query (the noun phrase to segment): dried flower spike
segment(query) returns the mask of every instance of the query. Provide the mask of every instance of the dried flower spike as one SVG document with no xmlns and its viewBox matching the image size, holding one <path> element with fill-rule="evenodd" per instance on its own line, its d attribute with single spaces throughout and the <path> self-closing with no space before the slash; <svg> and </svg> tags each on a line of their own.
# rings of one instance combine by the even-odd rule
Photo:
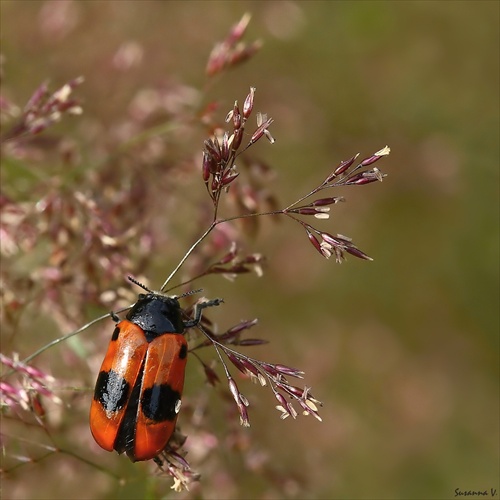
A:
<svg viewBox="0 0 500 500">
<path fill-rule="evenodd" d="M 33 409 L 33 403 L 40 404 L 40 396 L 46 397 L 57 404 L 61 404 L 61 399 L 46 385 L 54 382 L 54 378 L 50 375 L 34 367 L 25 364 L 19 361 L 17 354 L 11 359 L 0 352 L 0 363 L 11 369 L 12 373 L 16 373 L 22 377 L 22 387 L 4 381 L 0 382 L 0 405 L 14 408 L 18 406 L 25 410 Z"/>
<path fill-rule="evenodd" d="M 209 57 L 206 68 L 206 75 L 212 76 L 249 59 L 261 48 L 262 44 L 259 40 L 247 44 L 241 40 L 244 35 L 249 22 L 251 18 L 251 14 L 245 13 L 240 21 L 231 28 L 229 33 L 223 41 L 216 44 L 212 50 Z"/>
<path fill-rule="evenodd" d="M 59 122 L 64 114 L 77 115 L 82 114 L 82 109 L 79 101 L 70 98 L 72 91 L 84 81 L 83 77 L 78 77 L 70 81 L 57 90 L 51 96 L 49 93 L 47 83 L 41 84 L 35 91 L 26 105 L 20 122 L 15 125 L 2 137 L 2 141 L 10 140 L 28 134 L 36 135 L 55 123 Z"/>
</svg>

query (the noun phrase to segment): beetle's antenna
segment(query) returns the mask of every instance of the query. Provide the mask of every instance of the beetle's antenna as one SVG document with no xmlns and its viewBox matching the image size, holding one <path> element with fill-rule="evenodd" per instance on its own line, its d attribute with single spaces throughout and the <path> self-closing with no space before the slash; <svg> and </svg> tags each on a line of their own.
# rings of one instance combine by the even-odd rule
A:
<svg viewBox="0 0 500 500">
<path fill-rule="evenodd" d="M 179 299 L 179 298 L 183 298 L 187 296 L 193 295 L 194 294 L 199 293 L 203 291 L 203 289 L 199 288 L 201 289 L 192 290 L 184 293 L 180 295 L 174 296 L 174 298 Z"/>
<path fill-rule="evenodd" d="M 127 275 L 128 280 L 133 283 L 140 287 L 146 291 L 150 293 L 154 293 L 144 285 L 129 275 L 128 277 Z"/>
</svg>

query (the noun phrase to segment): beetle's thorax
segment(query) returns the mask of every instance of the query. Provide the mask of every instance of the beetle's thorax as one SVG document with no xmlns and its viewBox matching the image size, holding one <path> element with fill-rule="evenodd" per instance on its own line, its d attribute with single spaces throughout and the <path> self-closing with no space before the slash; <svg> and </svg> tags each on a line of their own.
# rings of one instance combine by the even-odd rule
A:
<svg viewBox="0 0 500 500">
<path fill-rule="evenodd" d="M 177 298 L 151 293 L 139 295 L 139 299 L 126 316 L 127 319 L 141 328 L 146 332 L 154 337 L 166 333 L 183 333 L 185 328 L 183 322 L 181 309 Z"/>
</svg>

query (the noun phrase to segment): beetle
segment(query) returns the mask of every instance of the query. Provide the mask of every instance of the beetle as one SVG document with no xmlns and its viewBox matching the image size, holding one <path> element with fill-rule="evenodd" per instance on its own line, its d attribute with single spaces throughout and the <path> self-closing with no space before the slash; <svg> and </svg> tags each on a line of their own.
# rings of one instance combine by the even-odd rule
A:
<svg viewBox="0 0 500 500">
<path fill-rule="evenodd" d="M 185 330 L 200 324 L 202 308 L 219 305 L 223 299 L 214 299 L 196 304 L 193 319 L 183 321 L 183 311 L 176 296 L 169 296 L 153 292 L 134 280 L 129 278 L 149 293 L 139 295 L 137 301 L 122 321 L 112 313 L 113 318 L 117 321 L 109 346 L 98 375 L 90 411 L 90 429 L 95 440 L 104 450 L 125 453 L 133 462 L 154 459 L 166 446 L 174 431 L 181 404 L 188 350 L 188 345 L 184 335 Z"/>
</svg>

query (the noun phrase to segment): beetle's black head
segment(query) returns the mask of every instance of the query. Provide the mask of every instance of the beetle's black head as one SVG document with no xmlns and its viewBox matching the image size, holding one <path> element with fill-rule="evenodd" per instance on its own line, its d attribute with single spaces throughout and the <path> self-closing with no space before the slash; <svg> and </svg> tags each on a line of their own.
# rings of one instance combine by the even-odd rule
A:
<svg viewBox="0 0 500 500">
<path fill-rule="evenodd" d="M 180 306 L 178 300 L 175 298 L 152 293 L 140 294 L 137 302 L 127 314 L 126 319 L 137 325 L 145 331 L 149 339 L 167 333 L 183 333 L 185 329 Z"/>
</svg>

